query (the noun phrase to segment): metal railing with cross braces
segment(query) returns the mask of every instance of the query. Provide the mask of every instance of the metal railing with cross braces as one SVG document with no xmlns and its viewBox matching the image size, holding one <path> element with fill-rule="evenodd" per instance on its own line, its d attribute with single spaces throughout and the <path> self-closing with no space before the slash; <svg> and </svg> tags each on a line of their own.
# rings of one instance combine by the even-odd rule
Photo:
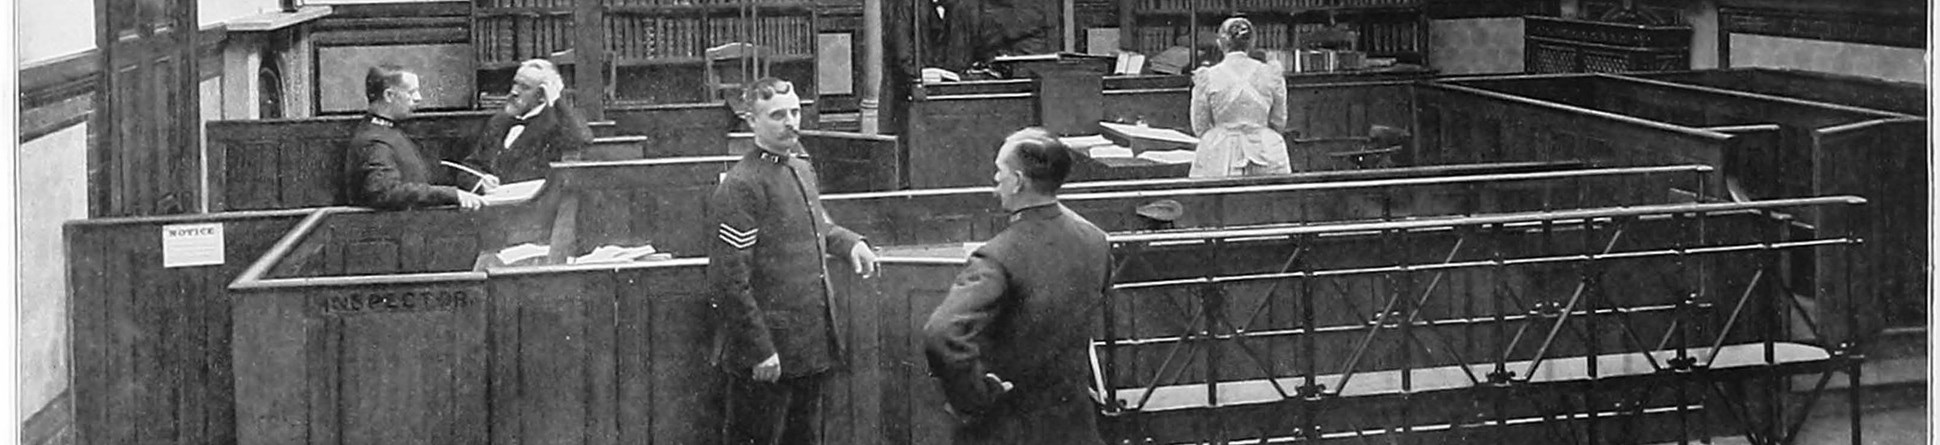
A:
<svg viewBox="0 0 1940 445">
<path fill-rule="evenodd" d="M 1174 443 L 1265 443 L 1328 441 L 1612 443 L 1665 442 L 1739 434 L 1758 444 L 1791 442 L 1834 374 L 1843 372 L 1857 385 L 1860 338 L 1856 313 L 1867 298 L 1855 259 L 1865 224 L 1857 197 L 1824 197 L 1731 203 L 1673 204 L 1382 221 L 1143 233 L 1114 236 L 1117 285 L 1100 308 L 1100 330 L 1092 348 L 1097 389 L 1114 441 Z M 1804 210 L 1842 218 L 1818 228 L 1790 216 Z M 1817 375 L 1809 391 L 1794 391 L 1791 375 Z M 1852 411 L 1853 443 L 1859 443 L 1858 411 Z M 1847 392 L 1856 408 L 1859 391 Z"/>
</svg>

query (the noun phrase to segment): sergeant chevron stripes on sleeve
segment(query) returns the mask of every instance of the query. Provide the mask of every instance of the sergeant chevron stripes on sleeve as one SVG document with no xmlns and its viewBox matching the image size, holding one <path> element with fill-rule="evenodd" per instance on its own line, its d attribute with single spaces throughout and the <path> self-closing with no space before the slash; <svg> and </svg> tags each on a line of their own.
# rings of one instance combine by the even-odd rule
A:
<svg viewBox="0 0 1940 445">
<path fill-rule="evenodd" d="M 752 228 L 744 231 L 735 228 L 725 223 L 719 224 L 718 237 L 727 244 L 737 249 L 744 250 L 753 246 L 758 240 L 757 236 L 760 228 Z"/>
</svg>

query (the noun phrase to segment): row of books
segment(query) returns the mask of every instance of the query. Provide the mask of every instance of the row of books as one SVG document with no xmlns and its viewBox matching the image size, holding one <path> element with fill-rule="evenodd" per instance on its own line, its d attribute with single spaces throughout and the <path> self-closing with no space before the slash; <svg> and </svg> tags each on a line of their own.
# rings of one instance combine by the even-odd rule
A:
<svg viewBox="0 0 1940 445">
<path fill-rule="evenodd" d="M 679 6 L 702 5 L 770 4 L 798 3 L 803 0 L 601 0 L 601 6 Z M 512 8 L 546 8 L 565 9 L 577 6 L 578 0 L 474 0 L 474 7 L 481 9 Z"/>
<path fill-rule="evenodd" d="M 1402 7 L 1415 6 L 1420 4 L 1422 0 L 1228 0 L 1232 9 L 1245 11 L 1289 10 L 1328 8 Z"/>
<path fill-rule="evenodd" d="M 1420 5 L 1421 0 L 1139 0 L 1135 6 L 1135 11 L 1158 12 L 1211 11 L 1294 11 L 1314 9 L 1365 8 L 1388 7 L 1408 7 Z"/>
<path fill-rule="evenodd" d="M 1338 49 L 1351 49 L 1381 54 L 1421 52 L 1420 36 L 1422 29 L 1418 22 L 1366 23 L 1333 27 L 1315 23 L 1257 23 L 1254 45 L 1258 49 L 1304 48 L 1334 47 Z M 1190 45 L 1184 26 L 1158 26 L 1146 25 L 1136 29 L 1139 45 L 1134 50 L 1147 54 L 1157 54 L 1168 48 Z M 1202 25 L 1200 45 L 1213 46 L 1214 28 Z M 1334 38 L 1343 39 L 1352 45 L 1322 45 L 1320 41 L 1330 35 Z"/>
<path fill-rule="evenodd" d="M 617 57 L 642 59 L 657 58 L 702 57 L 706 48 L 734 42 L 750 42 L 765 47 L 774 54 L 791 55 L 813 54 L 813 29 L 812 18 L 805 16 L 750 17 L 657 17 L 610 15 L 606 17 L 604 41 L 609 52 Z M 474 44 L 480 61 L 486 63 L 506 62 L 545 57 L 572 48 L 576 32 L 570 15 L 502 16 L 478 17 L 474 27 Z"/>
<path fill-rule="evenodd" d="M 745 17 L 657 17 L 609 15 L 606 19 L 607 50 L 617 57 L 634 59 L 703 57 L 707 48 L 734 42 L 750 42 L 768 49 L 772 54 L 801 55 L 813 53 L 813 23 L 808 16 Z"/>
<path fill-rule="evenodd" d="M 473 27 L 473 42 L 479 61 L 485 63 L 508 62 L 547 57 L 552 54 L 572 48 L 575 35 L 571 15 L 547 15 L 543 16 L 498 16 L 477 18 Z"/>
<path fill-rule="evenodd" d="M 1420 43 L 1423 30 L 1419 23 L 1412 21 L 1405 22 L 1364 23 L 1357 27 L 1358 37 L 1358 49 L 1369 52 L 1387 54 L 1406 52 L 1416 52 L 1422 50 Z"/>
<path fill-rule="evenodd" d="M 574 7 L 578 0 L 474 0 L 474 7 L 483 9 L 502 8 L 557 8 L 562 9 Z"/>
<path fill-rule="evenodd" d="M 1137 29 L 1139 47 L 1137 51 L 1147 54 L 1156 54 L 1170 47 L 1190 45 L 1189 36 L 1184 32 L 1185 26 L 1144 26 Z M 1254 46 L 1260 49 L 1275 49 L 1287 47 L 1292 42 L 1293 26 L 1283 23 L 1258 23 L 1255 29 Z M 1214 40 L 1215 30 L 1212 26 L 1202 26 L 1199 44 L 1205 47 L 1216 45 Z"/>
<path fill-rule="evenodd" d="M 1366 67 L 1366 54 L 1359 51 L 1314 50 L 1296 50 L 1287 51 L 1281 50 L 1267 51 L 1265 55 L 1267 60 L 1280 63 L 1286 73 L 1301 73 L 1357 70 Z"/>
<path fill-rule="evenodd" d="M 1292 25 L 1292 48 L 1314 49 L 1319 48 L 1350 49 L 1383 54 L 1421 51 L 1419 36 L 1423 29 L 1418 22 L 1411 21 L 1396 22 L 1368 22 L 1331 26 L 1314 23 L 1301 23 Z M 1324 41 L 1330 39 L 1340 39 L 1353 45 L 1324 45 Z"/>
</svg>

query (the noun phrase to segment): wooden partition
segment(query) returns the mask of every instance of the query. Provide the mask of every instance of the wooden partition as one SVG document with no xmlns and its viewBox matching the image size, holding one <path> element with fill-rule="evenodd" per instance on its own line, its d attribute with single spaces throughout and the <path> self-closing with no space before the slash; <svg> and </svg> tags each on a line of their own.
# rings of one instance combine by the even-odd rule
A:
<svg viewBox="0 0 1940 445">
<path fill-rule="evenodd" d="M 334 217 L 353 214 L 323 210 L 307 218 L 231 284 L 233 328 L 231 346 L 236 359 L 235 400 L 239 443 L 485 443 L 487 430 L 487 401 L 485 335 L 488 296 L 484 274 L 468 268 L 381 272 L 366 275 L 328 276 L 313 268 L 283 263 L 284 258 L 312 264 L 323 252 L 302 246 L 321 244 L 310 238 L 330 234 L 319 229 L 339 224 Z"/>
<path fill-rule="evenodd" d="M 65 223 L 63 236 L 66 248 L 68 303 L 74 419 L 73 431 L 75 443 L 211 444 L 236 443 L 230 343 L 230 310 L 224 287 L 312 210 L 274 211 L 84 220 Z M 164 230 L 202 224 L 216 224 L 222 232 L 221 264 L 184 267 L 165 266 Z"/>
<path fill-rule="evenodd" d="M 810 157 L 818 176 L 821 193 L 852 193 L 908 189 L 910 181 L 905 153 L 899 139 L 895 136 L 812 130 L 802 130 L 799 141 Z"/>
<path fill-rule="evenodd" d="M 910 104 L 909 131 L 905 137 L 912 188 L 921 189 L 986 185 L 989 172 L 962 166 L 988 164 L 1009 132 L 1039 123 L 1035 113 L 1036 99 L 1029 81 L 1011 80 L 925 86 Z M 1346 78 L 1293 76 L 1289 83 L 1289 150 L 1303 159 L 1303 171 L 1353 168 L 1324 156 L 1345 141 L 1364 141 L 1372 124 L 1407 130 L 1414 128 L 1409 80 L 1354 81 Z M 1103 115 L 1106 121 L 1134 122 L 1191 132 L 1189 76 L 1113 77 L 1104 78 Z M 1145 179 L 1182 174 L 1183 168 L 1157 168 L 1131 172 L 1097 168 L 1074 179 Z"/>
<path fill-rule="evenodd" d="M 206 137 L 212 175 L 210 181 L 211 211 L 305 208 L 347 204 L 340 192 L 344 146 L 362 115 L 342 115 L 300 119 L 214 121 L 207 123 Z M 619 156 L 648 157 L 722 155 L 727 134 L 739 121 L 720 104 L 653 106 L 611 109 L 606 116 L 612 121 L 595 126 L 596 136 L 622 144 L 639 144 L 640 155 L 632 156 L 632 150 L 622 149 Z M 490 111 L 421 113 L 402 123 L 403 130 L 423 148 L 425 156 L 456 160 L 469 152 Z"/>
<path fill-rule="evenodd" d="M 1154 222 L 1135 214 L 1137 208 L 1161 200 L 1173 200 L 1184 209 L 1172 228 L 1211 228 L 1328 221 L 1374 220 L 1586 207 L 1663 203 L 1698 189 L 1711 176 L 1709 167 L 1698 165 L 1581 170 L 1510 174 L 1493 174 L 1314 183 L 1296 183 L 1196 188 L 1064 193 L 1061 202 L 1107 232 L 1154 230 Z M 980 241 L 995 235 L 1005 226 L 1009 214 L 998 207 L 988 188 L 829 196 L 823 200 L 833 220 L 870 237 L 875 245 L 933 245 Z"/>
<path fill-rule="evenodd" d="M 712 331 L 704 259 L 599 265 L 492 268 L 485 271 L 411 270 L 353 276 L 307 275 L 315 269 L 293 266 L 323 252 L 302 247 L 356 211 L 323 211 L 302 222 L 230 286 L 235 304 L 236 403 L 241 443 L 366 443 L 408 441 L 431 443 L 718 443 L 721 373 L 707 361 Z M 863 280 L 850 274 L 837 274 L 837 331 L 847 346 L 843 365 L 829 381 L 827 427 L 831 443 L 879 444 L 932 443 L 947 433 L 941 398 L 920 359 L 920 327 L 962 265 L 961 256 L 949 259 L 886 258 L 881 279 Z"/>
<path fill-rule="evenodd" d="M 1418 131 L 1415 146 L 1409 156 L 1414 164 L 1440 164 L 1480 162 L 1579 160 L 1604 165 L 1653 165 L 1694 163 L 1718 166 L 1734 144 L 1731 134 L 1674 125 L 1597 110 L 1453 84 L 1433 83 L 1420 85 L 1416 90 Z"/>
<path fill-rule="evenodd" d="M 1901 246 L 1923 244 L 1929 206 L 1924 191 L 1929 178 L 1924 167 L 1930 158 L 1923 118 L 1857 107 L 1653 80 L 1599 75 L 1515 76 L 1450 80 L 1442 88 L 1466 85 L 1501 92 L 1539 95 L 1561 81 L 1588 92 L 1575 120 L 1612 121 L 1640 119 L 1656 125 L 1707 128 L 1703 132 L 1735 134 L 1720 153 L 1691 159 L 1687 147 L 1633 143 L 1635 148 L 1718 166 L 1736 199 L 1760 199 L 1815 195 L 1851 194 L 1869 197 L 1875 239 L 1893 240 Z M 1892 248 L 1874 253 L 1879 267 L 1868 276 L 1882 285 L 1878 293 L 1889 300 L 1882 312 L 1894 315 L 1894 324 L 1918 325 L 1926 313 L 1925 271 L 1899 266 L 1926 263 L 1929 257 L 1920 249 Z M 1532 102 L 1559 109 L 1573 107 L 1546 101 L 1566 98 L 1534 97 Z M 1526 139 L 1511 136 L 1525 133 L 1507 132 L 1502 140 Z"/>
<path fill-rule="evenodd" d="M 684 256 L 700 256 L 705 241 L 713 239 L 711 229 L 704 224 L 704 205 L 721 177 L 740 157 L 715 156 L 584 163 L 555 163 L 547 186 L 559 188 L 562 195 L 559 208 L 560 216 L 553 228 L 551 245 L 555 253 L 572 256 L 584 254 L 604 245 L 633 246 L 651 244 L 658 250 Z"/>
<path fill-rule="evenodd" d="M 283 209 L 331 206 L 347 203 L 342 184 L 344 150 L 357 125 L 365 119 L 361 114 L 299 119 L 213 121 L 206 123 L 206 132 L 210 177 L 211 211 Z M 402 122 L 401 128 L 418 143 L 427 157 L 458 158 L 469 152 L 480 128 L 491 112 L 473 111 L 446 113 L 424 113 Z"/>
<path fill-rule="evenodd" d="M 691 104 L 637 105 L 608 108 L 605 116 L 613 121 L 622 134 L 647 136 L 646 158 L 712 156 L 726 153 L 727 136 L 730 132 L 745 131 L 746 125 L 723 103 Z M 814 129 L 819 118 L 813 101 L 804 101 L 801 124 L 804 129 Z"/>
<path fill-rule="evenodd" d="M 1926 142 L 1930 131 L 1927 119 L 1907 118 L 1878 120 L 1813 130 L 1809 135 L 1816 149 L 1811 153 L 1812 169 L 1803 176 L 1809 176 L 1815 193 L 1839 193 L 1865 196 L 1870 202 L 1862 227 L 1872 236 L 1864 248 L 1867 267 L 1861 269 L 1859 278 L 1869 282 L 1871 294 L 1852 300 L 1863 305 L 1864 326 L 1881 326 L 1879 320 L 1895 327 L 1924 326 L 1931 307 L 1928 265 L 1932 258 L 1926 247 L 1932 239 L 1930 196 L 1928 164 L 1933 157 Z M 1838 221 L 1807 214 L 1809 221 L 1829 226 L 1826 230 L 1839 230 Z M 1829 274 L 1820 281 L 1841 282 L 1853 279 Z"/>
</svg>

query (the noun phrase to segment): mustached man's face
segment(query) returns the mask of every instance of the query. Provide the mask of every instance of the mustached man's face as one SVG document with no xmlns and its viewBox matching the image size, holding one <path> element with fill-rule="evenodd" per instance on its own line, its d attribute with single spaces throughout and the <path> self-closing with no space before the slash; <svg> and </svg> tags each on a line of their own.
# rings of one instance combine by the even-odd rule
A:
<svg viewBox="0 0 1940 445">
<path fill-rule="evenodd" d="M 786 93 L 778 93 L 766 99 L 755 101 L 750 108 L 750 114 L 746 117 L 758 145 L 772 149 L 792 148 L 799 143 L 799 126 L 802 112 L 799 97 L 791 91 Z"/>
</svg>

